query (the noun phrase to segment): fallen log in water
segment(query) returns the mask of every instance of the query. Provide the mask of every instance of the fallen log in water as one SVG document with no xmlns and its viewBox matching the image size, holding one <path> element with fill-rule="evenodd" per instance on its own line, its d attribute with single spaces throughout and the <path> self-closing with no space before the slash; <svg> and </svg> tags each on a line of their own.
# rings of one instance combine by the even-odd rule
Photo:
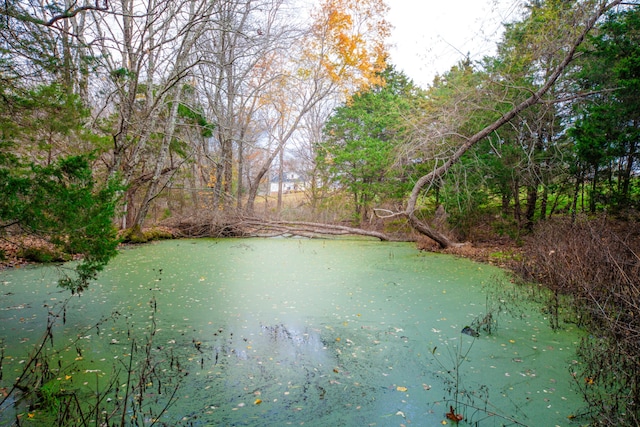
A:
<svg viewBox="0 0 640 427">
<path fill-rule="evenodd" d="M 280 220 L 276 221 L 256 219 L 247 219 L 243 221 L 243 225 L 250 228 L 248 234 L 252 236 L 261 236 L 294 235 L 306 237 L 317 237 L 323 235 L 358 235 L 372 237 L 385 241 L 391 240 L 386 234 L 376 231 L 333 224 L 329 224 L 299 221 L 286 221 Z"/>
</svg>

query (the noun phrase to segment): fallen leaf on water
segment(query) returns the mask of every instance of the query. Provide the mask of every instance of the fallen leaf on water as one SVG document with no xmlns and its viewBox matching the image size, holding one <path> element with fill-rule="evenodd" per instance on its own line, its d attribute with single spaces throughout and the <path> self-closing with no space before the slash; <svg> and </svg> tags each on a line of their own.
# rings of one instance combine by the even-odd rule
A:
<svg viewBox="0 0 640 427">
<path fill-rule="evenodd" d="M 407 387 L 401 386 L 397 386 L 397 391 L 404 392 L 406 392 L 408 390 Z"/>
<path fill-rule="evenodd" d="M 460 414 L 457 414 L 452 406 L 450 406 L 450 410 L 447 414 L 446 412 L 446 418 L 452 421 L 457 424 L 458 422 L 463 420 L 464 417 Z"/>
<path fill-rule="evenodd" d="M 256 399 L 254 402 L 255 405 L 258 405 L 262 403 L 262 400 L 260 399 Z"/>
</svg>

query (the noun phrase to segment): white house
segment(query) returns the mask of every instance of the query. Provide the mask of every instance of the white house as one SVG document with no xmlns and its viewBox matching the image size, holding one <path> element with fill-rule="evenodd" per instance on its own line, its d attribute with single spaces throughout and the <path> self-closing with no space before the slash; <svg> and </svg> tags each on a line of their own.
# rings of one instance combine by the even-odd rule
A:
<svg viewBox="0 0 640 427">
<path fill-rule="evenodd" d="M 283 193 L 303 190 L 305 187 L 305 182 L 299 174 L 295 172 L 287 172 L 283 174 L 282 189 Z M 279 185 L 279 174 L 275 174 L 272 178 L 270 182 L 270 193 L 277 193 Z"/>
</svg>

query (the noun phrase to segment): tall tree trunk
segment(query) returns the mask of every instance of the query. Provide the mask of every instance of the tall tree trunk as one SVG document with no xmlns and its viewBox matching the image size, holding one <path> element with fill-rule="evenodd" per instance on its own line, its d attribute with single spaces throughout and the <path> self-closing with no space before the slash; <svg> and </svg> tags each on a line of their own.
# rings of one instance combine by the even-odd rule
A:
<svg viewBox="0 0 640 427">
<path fill-rule="evenodd" d="M 518 227 L 522 226 L 521 225 L 521 214 L 522 212 L 520 198 L 520 185 L 519 180 L 520 179 L 516 178 L 513 183 L 514 203 L 514 219 Z"/>
<path fill-rule="evenodd" d="M 636 150 L 637 142 L 633 141 L 630 144 L 630 148 L 628 153 L 625 167 L 621 178 L 622 182 L 621 195 L 621 203 L 626 204 L 628 202 L 630 195 L 629 196 L 631 178 L 634 165 L 634 161 L 636 154 Z"/>
<path fill-rule="evenodd" d="M 285 173 L 284 168 L 284 150 L 280 150 L 279 158 L 278 173 L 278 186 L 277 205 L 276 210 L 278 218 L 282 210 L 283 200 L 283 190 Z"/>
<path fill-rule="evenodd" d="M 535 213 L 536 209 L 538 194 L 538 189 L 536 185 L 528 185 L 527 188 L 527 201 L 525 217 L 526 217 L 526 227 L 529 231 L 533 229 Z"/>
<path fill-rule="evenodd" d="M 181 98 L 181 90 L 177 85 L 171 101 L 171 106 L 169 115 L 167 119 L 167 125 L 160 150 L 157 156 L 153 174 L 142 203 L 137 213 L 134 227 L 138 229 L 142 229 L 145 220 L 153 199 L 158 195 L 161 180 L 165 164 L 169 156 L 170 146 L 174 136 L 178 112 L 178 108 Z"/>
<path fill-rule="evenodd" d="M 274 159 L 283 150 L 284 142 L 286 141 L 281 141 L 277 148 L 262 165 L 257 174 L 250 182 L 249 191 L 247 201 L 245 208 L 245 212 L 250 216 L 254 214 L 255 199 L 256 199 L 260 184 L 263 179 L 270 169 Z"/>
<path fill-rule="evenodd" d="M 229 137 L 222 142 L 222 150 L 221 154 L 222 160 L 222 174 L 221 191 L 223 210 L 225 213 L 229 213 L 232 205 L 232 193 L 233 171 L 233 140 Z"/>
<path fill-rule="evenodd" d="M 540 220 L 545 220 L 547 216 L 547 212 L 548 196 L 549 198 L 548 191 L 548 186 L 544 184 L 541 198 L 540 209 Z"/>
<path fill-rule="evenodd" d="M 236 210 L 241 213 L 243 200 L 244 192 L 244 183 L 243 179 L 244 171 L 244 150 L 243 135 L 241 135 L 237 143 L 238 148 L 237 159 L 237 169 L 238 167 L 237 176 L 236 203 Z"/>
<path fill-rule="evenodd" d="M 112 176 L 119 172 L 125 155 L 130 126 L 133 121 L 134 106 L 138 83 L 138 78 L 127 78 L 116 82 L 120 98 L 119 107 L 118 128 L 113 137 L 113 142 L 114 146 L 112 163 L 109 167 L 109 174 Z M 132 0 L 121 0 L 122 14 L 122 25 L 123 37 L 122 44 L 124 49 L 122 53 L 122 69 L 128 72 L 137 72 L 139 64 L 139 57 L 135 52 L 133 45 L 133 7 Z"/>
<path fill-rule="evenodd" d="M 510 205 L 510 201 L 511 199 L 510 195 L 507 191 L 503 191 L 501 197 L 501 209 L 502 215 L 506 217 L 509 215 Z"/>
<path fill-rule="evenodd" d="M 62 23 L 63 27 L 63 31 L 61 35 L 62 48 L 63 64 L 61 72 L 62 72 L 62 82 L 65 89 L 68 94 L 72 94 L 74 86 L 73 81 L 73 76 L 74 74 L 72 69 L 73 65 L 73 61 L 70 44 L 71 32 L 71 26 L 69 20 L 65 19 Z M 69 0 L 65 0 L 65 11 L 70 8 Z"/>
<path fill-rule="evenodd" d="M 589 200 L 589 210 L 591 214 L 595 213 L 597 200 L 596 201 L 598 175 L 599 169 L 597 165 L 594 165 L 594 171 L 592 180 L 591 185 L 591 190 Z"/>
<path fill-rule="evenodd" d="M 217 210 L 221 204 L 222 198 L 223 198 L 222 191 L 223 171 L 223 167 L 221 163 L 217 162 L 215 165 L 215 180 L 213 194 L 213 209 Z"/>
<path fill-rule="evenodd" d="M 583 178 L 582 166 L 578 163 L 578 169 L 576 173 L 575 180 L 575 184 L 573 193 L 573 197 L 571 209 L 571 217 L 572 223 L 575 222 L 577 215 L 578 198 Z"/>
</svg>

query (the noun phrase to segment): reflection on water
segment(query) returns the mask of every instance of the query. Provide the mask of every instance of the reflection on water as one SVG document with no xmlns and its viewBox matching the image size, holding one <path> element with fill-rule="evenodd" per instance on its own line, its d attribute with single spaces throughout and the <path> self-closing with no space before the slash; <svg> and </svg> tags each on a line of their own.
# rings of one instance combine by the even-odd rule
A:
<svg viewBox="0 0 640 427">
<path fill-rule="evenodd" d="M 73 298 L 55 335 L 59 344 L 79 338 L 84 356 L 75 362 L 72 373 L 59 379 L 70 387 L 95 389 L 96 375 L 105 383 L 114 365 L 130 354 L 131 338 L 149 336 L 154 321 L 153 350 L 161 357 L 171 353 L 188 372 L 173 404 L 161 420 L 167 424 L 208 425 L 261 425 L 360 426 L 441 425 L 453 401 L 468 425 L 492 426 L 513 425 L 565 425 L 581 401 L 571 389 L 570 363 L 579 333 L 571 330 L 552 333 L 542 312 L 533 306 L 515 316 L 501 315 L 494 333 L 477 336 L 462 330 L 487 314 L 486 287 L 504 280 L 498 269 L 447 256 L 420 253 L 410 244 L 351 240 L 249 239 L 166 241 L 124 251 L 80 298 Z M 56 270 L 39 268 L 1 272 L 0 333 L 5 342 L 4 386 L 20 368 L 30 346 L 38 340 L 46 323 L 47 308 L 66 297 L 55 286 Z M 110 319 L 97 329 L 92 326 L 102 317 Z"/>
</svg>

